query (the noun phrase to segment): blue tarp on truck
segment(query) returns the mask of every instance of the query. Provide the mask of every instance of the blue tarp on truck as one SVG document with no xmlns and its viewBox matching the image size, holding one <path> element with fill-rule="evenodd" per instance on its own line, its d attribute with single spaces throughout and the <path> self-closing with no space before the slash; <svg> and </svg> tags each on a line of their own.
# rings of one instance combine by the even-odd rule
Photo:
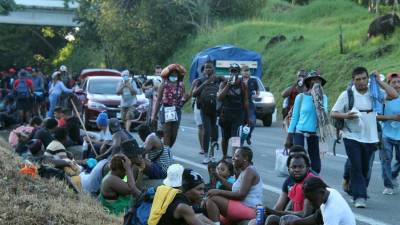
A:
<svg viewBox="0 0 400 225">
<path fill-rule="evenodd" d="M 260 54 L 254 51 L 249 50 L 241 48 L 231 45 L 217 45 L 219 46 L 212 47 L 204 50 L 198 53 L 194 58 L 191 65 L 190 72 L 190 84 L 195 79 L 199 77 L 201 73 L 201 67 L 206 61 L 211 60 L 216 61 L 220 60 L 239 61 L 257 61 L 257 67 L 253 72 L 252 70 L 252 75 L 257 77 L 262 78 L 262 58 Z"/>
</svg>

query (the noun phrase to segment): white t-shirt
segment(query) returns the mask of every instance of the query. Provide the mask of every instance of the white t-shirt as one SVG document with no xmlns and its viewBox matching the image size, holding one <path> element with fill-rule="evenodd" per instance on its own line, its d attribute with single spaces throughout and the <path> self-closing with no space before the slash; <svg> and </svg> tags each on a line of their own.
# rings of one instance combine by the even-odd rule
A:
<svg viewBox="0 0 400 225">
<path fill-rule="evenodd" d="M 343 138 L 349 139 L 364 143 L 375 143 L 379 142 L 378 135 L 376 117 L 376 112 L 360 112 L 361 117 L 359 119 L 349 120 L 345 120 L 346 126 L 343 130 Z M 362 94 L 357 91 L 354 86 L 352 87 L 354 98 L 354 104 L 353 109 L 348 109 L 348 97 L 347 90 L 341 93 L 332 109 L 332 112 L 335 111 L 337 112 L 346 113 L 345 109 L 350 110 L 357 112 L 365 110 L 372 110 L 372 102 L 369 90 L 366 93 Z M 346 128 L 350 128 L 351 132 Z"/>
<path fill-rule="evenodd" d="M 338 191 L 334 190 L 336 189 L 327 188 L 327 189 L 330 193 L 328 199 L 325 203 L 320 206 L 321 213 L 323 218 L 324 225 L 356 225 L 356 222 L 355 217 L 352 211 L 347 203 Z"/>
</svg>

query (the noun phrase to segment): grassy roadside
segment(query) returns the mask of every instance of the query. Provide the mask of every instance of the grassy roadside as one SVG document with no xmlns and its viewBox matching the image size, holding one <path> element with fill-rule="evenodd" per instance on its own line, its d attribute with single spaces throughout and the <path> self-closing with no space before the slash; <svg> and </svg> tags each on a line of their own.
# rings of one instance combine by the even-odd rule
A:
<svg viewBox="0 0 400 225">
<path fill-rule="evenodd" d="M 19 157 L 12 153 L 8 147 L 8 143 L 1 136 L 0 144 L 0 224 L 11 225 L 40 225 L 49 224 L 54 225 L 77 224 L 84 224 L 91 225 L 95 224 L 104 225 L 118 225 L 122 224 L 122 218 L 118 218 L 107 214 L 99 203 L 94 199 L 88 195 L 82 194 L 78 195 L 69 190 L 63 182 L 38 178 L 33 178 L 29 175 L 23 175 L 18 173 L 19 165 L 21 161 Z"/>
<path fill-rule="evenodd" d="M 369 13 L 368 10 L 348 0 L 316 0 L 307 6 L 293 6 L 283 1 L 277 0 L 269 0 L 260 17 L 244 21 L 221 21 L 210 31 L 200 33 L 196 36 L 189 39 L 167 62 L 180 62 L 189 68 L 194 55 L 201 50 L 219 44 L 232 44 L 257 51 L 263 55 L 264 76 L 263 81 L 265 85 L 269 86 L 277 99 L 279 108 L 281 104 L 280 92 L 293 81 L 295 72 L 300 68 L 313 69 L 319 69 L 327 80 L 326 91 L 329 97 L 330 107 L 351 78 L 350 74 L 353 67 L 360 65 L 366 66 L 369 70 L 378 69 L 384 73 L 400 69 L 398 62 L 400 54 L 399 44 L 400 35 L 398 31 L 388 40 L 379 37 L 366 42 L 368 26 L 375 16 Z M 287 40 L 265 50 L 265 45 L 268 40 L 279 33 L 286 36 Z M 345 54 L 339 54 L 339 26 L 342 26 L 344 38 Z M 292 41 L 301 35 L 304 37 L 304 41 Z M 259 41 L 260 36 L 266 36 L 265 41 Z"/>
</svg>

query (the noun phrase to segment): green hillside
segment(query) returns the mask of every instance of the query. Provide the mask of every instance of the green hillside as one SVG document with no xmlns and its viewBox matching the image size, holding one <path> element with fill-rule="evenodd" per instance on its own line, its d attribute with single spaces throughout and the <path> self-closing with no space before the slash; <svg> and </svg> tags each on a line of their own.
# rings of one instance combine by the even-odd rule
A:
<svg viewBox="0 0 400 225">
<path fill-rule="evenodd" d="M 348 0 L 316 0 L 307 6 L 293 6 L 284 1 L 276 0 L 269 0 L 266 6 L 262 11 L 262 17 L 244 21 L 229 21 L 220 22 L 210 31 L 200 33 L 185 43 L 168 61 L 183 63 L 188 69 L 193 56 L 202 49 L 221 44 L 233 44 L 243 48 L 251 49 L 261 53 L 263 57 L 264 72 L 263 81 L 265 85 L 270 87 L 276 98 L 280 108 L 282 100 L 280 96 L 281 91 L 294 81 L 296 71 L 301 68 L 312 69 L 319 69 L 327 80 L 326 91 L 329 97 L 331 106 L 351 78 L 351 71 L 354 66 L 361 65 L 365 66 L 370 70 L 377 69 L 383 73 L 400 69 L 398 61 L 400 54 L 399 44 L 400 34 L 399 30 L 389 39 L 384 41 L 382 37 L 374 38 L 366 42 L 368 26 L 375 16 L 366 9 Z M 265 49 L 266 43 L 276 34 L 284 34 L 288 40 L 277 44 L 273 48 Z M 342 26 L 344 37 L 345 54 L 339 54 L 339 26 Z M 292 39 L 301 35 L 304 36 L 304 41 L 293 41 Z M 260 36 L 266 36 L 265 40 L 259 42 Z"/>
</svg>

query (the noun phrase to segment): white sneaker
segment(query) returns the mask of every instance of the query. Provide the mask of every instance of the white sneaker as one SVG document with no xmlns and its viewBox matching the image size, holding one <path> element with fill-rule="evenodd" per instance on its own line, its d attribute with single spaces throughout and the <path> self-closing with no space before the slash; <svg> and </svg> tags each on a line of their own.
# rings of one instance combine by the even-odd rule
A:
<svg viewBox="0 0 400 225">
<path fill-rule="evenodd" d="M 366 208 L 366 199 L 362 198 L 359 198 L 354 201 L 354 206 L 357 208 Z"/>
<path fill-rule="evenodd" d="M 382 193 L 382 194 L 387 195 L 393 195 L 394 194 L 394 190 L 391 188 L 385 188 Z"/>
<path fill-rule="evenodd" d="M 203 164 L 208 164 L 210 162 L 210 158 L 209 157 L 205 157 L 202 163 Z"/>
</svg>

